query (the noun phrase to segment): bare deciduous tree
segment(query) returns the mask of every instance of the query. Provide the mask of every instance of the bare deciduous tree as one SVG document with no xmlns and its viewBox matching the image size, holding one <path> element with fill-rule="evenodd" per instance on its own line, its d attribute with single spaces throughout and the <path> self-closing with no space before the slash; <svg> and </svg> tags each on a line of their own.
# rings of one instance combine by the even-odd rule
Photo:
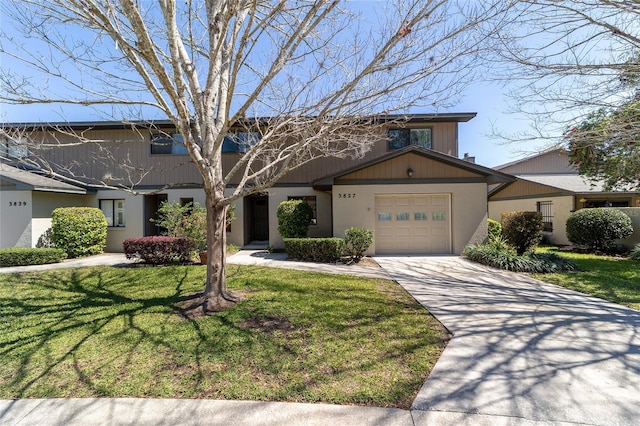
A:
<svg viewBox="0 0 640 426">
<path fill-rule="evenodd" d="M 498 32 L 496 53 L 497 65 L 493 69 L 498 78 L 509 84 L 512 112 L 522 114 L 530 119 L 533 128 L 530 133 L 515 135 L 500 135 L 511 141 L 545 140 L 550 144 L 561 144 L 566 140 L 562 137 L 567 130 L 588 119 L 596 111 L 610 112 L 637 96 L 640 79 L 640 2 L 631 0 L 525 0 L 512 3 L 509 22 Z"/>
<path fill-rule="evenodd" d="M 347 3 L 331 0 L 136 1 L 132 0 L 6 0 L 1 6 L 4 17 L 0 49 L 5 58 L 28 68 L 32 74 L 21 75 L 14 69 L 2 68 L 0 101 L 11 104 L 97 105 L 103 113 L 112 107 L 112 120 L 142 118 L 150 110 L 157 110 L 174 124 L 203 180 L 208 224 L 208 257 L 205 307 L 212 310 L 236 299 L 225 282 L 225 213 L 231 202 L 269 187 L 288 172 L 320 156 L 357 157 L 367 151 L 380 121 L 376 117 L 385 112 L 402 113 L 417 107 L 435 108 L 450 105 L 475 69 L 470 65 L 502 12 L 501 3 L 436 0 L 416 0 L 374 3 L 377 12 L 358 13 Z M 231 127 L 241 125 L 260 134 L 230 171 L 222 168 L 222 144 Z M 96 143 L 76 134 L 72 143 Z M 239 182 L 229 194 L 224 192 L 233 178 Z M 128 180 L 135 186 L 138 178 Z"/>
</svg>

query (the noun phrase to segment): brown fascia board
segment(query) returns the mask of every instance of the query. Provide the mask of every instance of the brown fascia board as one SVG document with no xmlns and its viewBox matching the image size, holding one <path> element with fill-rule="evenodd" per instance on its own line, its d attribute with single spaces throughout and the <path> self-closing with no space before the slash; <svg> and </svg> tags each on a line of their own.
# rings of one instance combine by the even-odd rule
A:
<svg viewBox="0 0 640 426">
<path fill-rule="evenodd" d="M 362 164 L 357 165 L 335 174 L 320 178 L 311 183 L 313 187 L 325 190 L 333 185 L 334 181 L 340 177 L 408 153 L 414 153 L 456 167 L 462 168 L 483 175 L 487 177 L 487 183 L 495 183 L 512 182 L 516 179 L 514 176 L 483 166 L 435 151 L 415 146 L 411 146 L 399 149 Z"/>
<path fill-rule="evenodd" d="M 44 129 L 48 130 L 63 129 L 81 130 L 92 129 L 98 130 L 115 129 L 125 129 L 133 127 L 152 128 L 176 128 L 171 120 L 162 120 L 118 121 L 91 121 L 69 122 L 40 122 L 2 123 L 3 127 L 34 130 L 40 130 Z M 424 123 L 429 122 L 467 122 L 478 114 L 470 111 L 465 113 L 445 113 L 423 114 L 395 114 L 381 115 L 370 117 L 363 117 L 363 120 L 372 119 L 384 122 Z M 258 117 L 256 118 L 246 118 L 246 124 L 257 123 L 257 124 L 268 123 L 270 117 Z M 308 117 L 312 119 L 316 117 Z"/>
</svg>

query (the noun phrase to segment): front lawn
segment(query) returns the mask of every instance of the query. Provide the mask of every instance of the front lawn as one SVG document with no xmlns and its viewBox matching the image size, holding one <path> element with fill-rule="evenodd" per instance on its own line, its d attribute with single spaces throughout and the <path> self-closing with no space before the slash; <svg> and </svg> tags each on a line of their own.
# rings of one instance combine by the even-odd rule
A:
<svg viewBox="0 0 640 426">
<path fill-rule="evenodd" d="M 0 274 L 0 398 L 79 397 L 152 397 L 201 398 L 336 403 L 408 408 L 446 344 L 447 332 L 398 285 L 390 281 L 256 267 L 229 267 L 229 288 L 244 292 L 248 297 L 232 309 L 216 315 L 192 320 L 182 318 L 176 305 L 182 298 L 203 288 L 205 268 L 200 266 L 114 268 L 104 267 L 57 270 L 44 273 Z"/>
<path fill-rule="evenodd" d="M 589 254 L 576 253 L 560 251 L 554 248 L 542 248 L 537 251 L 553 252 L 569 259 L 577 265 L 579 271 L 547 274 L 535 274 L 534 277 L 550 283 L 558 285 L 591 295 L 616 303 L 640 310 L 640 262 L 621 258 Z"/>
</svg>

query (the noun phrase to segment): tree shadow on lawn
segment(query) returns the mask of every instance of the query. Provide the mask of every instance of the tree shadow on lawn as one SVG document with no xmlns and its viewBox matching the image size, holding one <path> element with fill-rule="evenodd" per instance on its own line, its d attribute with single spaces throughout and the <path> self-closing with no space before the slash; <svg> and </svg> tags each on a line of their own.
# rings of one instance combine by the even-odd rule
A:
<svg viewBox="0 0 640 426">
<path fill-rule="evenodd" d="M 205 270 L 196 267 L 122 268 L 100 267 L 6 276 L 1 279 L 0 293 L 0 316 L 7 320 L 0 325 L 0 398 L 60 397 L 167 397 L 346 403 L 408 408 L 432 365 L 415 365 L 412 356 L 424 356 L 443 343 L 439 335 L 424 335 L 429 327 L 422 316 L 412 319 L 411 332 L 396 333 L 396 325 L 402 323 L 407 311 L 424 313 L 419 306 L 407 307 L 405 298 L 378 298 L 366 291 L 350 294 L 348 288 L 387 286 L 376 281 L 351 283 L 356 278 L 327 279 L 319 286 L 315 274 L 284 271 L 275 272 L 246 267 L 231 271 L 232 288 L 255 293 L 234 309 L 194 321 L 183 319 L 176 304 L 203 287 Z M 376 347 L 380 339 L 388 340 L 381 350 Z M 356 303 L 363 305 L 363 309 L 346 309 Z M 370 336 L 373 324 L 380 335 Z M 397 310 L 387 314 L 390 305 L 396 305 Z M 331 314 L 323 314 L 327 306 Z"/>
<path fill-rule="evenodd" d="M 160 289 L 148 289 L 153 283 L 139 273 L 137 282 L 127 282 L 125 278 L 132 275 L 119 273 L 117 268 L 93 268 L 64 271 L 44 276 L 37 274 L 16 274 L 21 284 L 15 289 L 19 294 L 2 296 L 0 306 L 1 316 L 5 319 L 1 338 L 0 355 L 7 361 L 2 369 L 10 374 L 2 374 L 2 397 L 18 397 L 33 396 L 32 390 L 40 396 L 95 395 L 99 396 L 108 393 L 104 385 L 95 383 L 92 377 L 110 364 L 128 371 L 135 358 L 176 351 L 169 323 L 176 320 L 178 311 L 175 305 L 183 297 L 185 284 L 190 278 L 187 268 L 165 268 L 156 270 L 155 279 L 176 283 L 172 288 L 165 286 Z M 83 385 L 70 384 L 63 376 L 71 375 L 71 369 Z M 196 326 L 192 326 L 201 341 L 207 339 Z M 51 384 L 45 382 L 53 377 Z"/>
</svg>

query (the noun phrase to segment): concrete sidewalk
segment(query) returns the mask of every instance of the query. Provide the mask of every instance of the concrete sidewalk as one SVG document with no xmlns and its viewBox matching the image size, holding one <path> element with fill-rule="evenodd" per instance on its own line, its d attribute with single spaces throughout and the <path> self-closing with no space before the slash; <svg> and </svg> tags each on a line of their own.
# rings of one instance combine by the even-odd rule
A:
<svg viewBox="0 0 640 426">
<path fill-rule="evenodd" d="M 154 425 L 158 424 L 213 425 L 314 425 L 318 424 L 379 425 L 572 425 L 636 425 L 640 418 L 640 312 L 538 281 L 524 275 L 495 270 L 452 256 L 408 257 L 375 257 L 382 268 L 340 265 L 324 265 L 286 260 L 286 256 L 259 251 L 242 251 L 228 258 L 229 264 L 247 264 L 369 276 L 395 279 L 451 331 L 453 337 L 409 410 L 310 404 L 234 401 L 146 399 L 59 399 L 0 401 L 0 425 Z M 117 265 L 126 262 L 122 254 L 84 259 L 85 263 L 107 262 Z M 69 261 L 62 267 L 79 266 Z"/>
</svg>

